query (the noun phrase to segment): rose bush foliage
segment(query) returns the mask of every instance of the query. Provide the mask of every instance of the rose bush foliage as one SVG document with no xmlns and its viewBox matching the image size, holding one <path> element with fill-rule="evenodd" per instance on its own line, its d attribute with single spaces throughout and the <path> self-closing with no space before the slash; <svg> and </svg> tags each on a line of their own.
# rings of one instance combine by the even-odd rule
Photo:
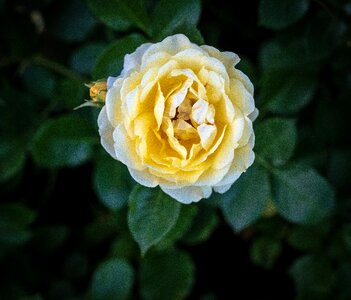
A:
<svg viewBox="0 0 351 300">
<path fill-rule="evenodd" d="M 193 0 L 54 0 L 20 1 L 0 0 L 0 24 L 3 29 L 0 55 L 0 299 L 18 300 L 39 299 L 222 299 L 246 297 L 252 299 L 350 299 L 351 247 L 349 115 L 350 107 L 350 6 L 347 0 L 245 1 L 233 8 L 229 1 Z M 107 94 L 108 99 L 103 110 L 91 107 L 75 108 L 91 96 L 94 106 L 103 105 Z M 170 196 L 185 202 L 206 198 L 197 203 L 184 205 Z M 110 156 L 101 146 L 99 130 Z M 255 106 L 261 112 L 253 124 Z M 244 73 L 255 86 L 255 103 L 251 85 Z M 90 91 L 83 84 L 91 82 Z"/>
</svg>

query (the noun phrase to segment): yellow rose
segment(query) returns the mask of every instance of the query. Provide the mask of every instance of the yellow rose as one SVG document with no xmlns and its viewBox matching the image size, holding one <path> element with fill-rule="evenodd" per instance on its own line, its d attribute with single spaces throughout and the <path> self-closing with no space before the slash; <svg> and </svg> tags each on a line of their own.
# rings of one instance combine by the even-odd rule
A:
<svg viewBox="0 0 351 300">
<path fill-rule="evenodd" d="M 211 195 L 212 190 L 223 194 L 254 161 L 254 135 L 252 122 L 258 113 L 253 98 L 253 86 L 247 76 L 235 68 L 240 58 L 232 52 L 221 52 L 210 46 L 199 46 L 190 42 L 186 36 L 178 34 L 166 38 L 161 42 L 153 44 L 143 44 L 133 53 L 125 56 L 123 71 L 118 78 L 108 78 L 106 102 L 99 115 L 98 122 L 101 143 L 109 154 L 126 165 L 132 177 L 139 183 L 148 187 L 160 186 L 163 191 L 182 203 L 196 202 Z"/>
</svg>

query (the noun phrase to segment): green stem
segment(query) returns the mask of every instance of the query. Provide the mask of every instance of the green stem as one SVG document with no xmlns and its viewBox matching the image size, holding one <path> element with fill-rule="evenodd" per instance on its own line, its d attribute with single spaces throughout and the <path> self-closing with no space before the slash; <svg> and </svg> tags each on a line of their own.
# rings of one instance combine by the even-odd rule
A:
<svg viewBox="0 0 351 300">
<path fill-rule="evenodd" d="M 64 66 L 60 64 L 45 57 L 39 55 L 34 57 L 32 61 L 33 63 L 44 67 L 50 69 L 63 76 L 69 79 L 70 79 L 82 82 L 86 82 L 86 80 L 82 77 L 76 73 Z"/>
</svg>

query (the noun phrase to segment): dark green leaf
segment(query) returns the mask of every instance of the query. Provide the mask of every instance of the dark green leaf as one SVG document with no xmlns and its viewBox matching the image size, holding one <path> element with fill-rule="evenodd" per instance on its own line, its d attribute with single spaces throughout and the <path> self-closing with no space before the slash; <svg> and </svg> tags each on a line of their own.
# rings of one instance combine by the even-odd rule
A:
<svg viewBox="0 0 351 300">
<path fill-rule="evenodd" d="M 133 25 L 144 31 L 146 33 L 148 33 L 148 28 L 149 18 L 145 8 L 144 1 L 140 0 L 116 0 L 112 1 L 104 0 L 88 0 L 88 4 L 90 8 L 97 17 L 104 23 L 108 26 L 119 31 L 124 31 L 128 29 Z"/>
<path fill-rule="evenodd" d="M 294 23 L 304 16 L 308 9 L 310 1 L 306 0 L 286 0 L 282 1 L 270 0 L 261 0 L 259 6 L 259 24 L 268 28 L 277 30 L 282 29 Z"/>
<path fill-rule="evenodd" d="M 130 21 L 120 8 L 118 1 L 100 0 L 88 0 L 87 3 L 92 12 L 104 23 L 108 26 L 114 29 L 121 31 L 127 30 L 131 25 Z"/>
<path fill-rule="evenodd" d="M 145 33 L 149 33 L 149 17 L 147 13 L 144 0 L 119 0 L 117 3 L 118 6 L 123 15 L 124 16 L 134 25 L 145 32 Z"/>
<path fill-rule="evenodd" d="M 157 4 L 154 12 L 152 20 L 155 20 L 152 24 L 152 35 L 155 39 L 160 40 L 170 35 L 177 33 L 191 33 L 188 35 L 193 35 L 189 29 L 191 28 L 195 28 L 199 20 L 201 11 L 201 4 L 199 0 L 184 0 L 176 1 L 160 0 Z"/>
<path fill-rule="evenodd" d="M 28 227 L 32 223 L 36 217 L 36 213 L 32 210 L 20 203 L 14 203 L 12 204 L 2 204 L 0 207 L 0 248 L 3 247 L 17 246 L 23 244 L 29 240 L 32 235 Z"/>
<path fill-rule="evenodd" d="M 274 113 L 283 114 L 292 114 L 297 112 L 311 101 L 316 89 L 316 76 L 312 73 L 292 73 L 287 71 L 281 72 L 269 72 L 264 75 L 261 87 L 261 92 L 260 97 L 265 103 L 265 108 Z"/>
<path fill-rule="evenodd" d="M 112 210 L 117 210 L 122 208 L 127 204 L 128 198 L 134 184 L 134 183 L 130 176 L 126 167 L 121 163 L 106 156 L 102 158 L 97 162 L 94 174 L 94 188 L 99 198 L 103 204 L 107 207 Z"/>
<path fill-rule="evenodd" d="M 298 294 L 299 298 L 297 299 L 321 299 L 319 300 L 328 299 L 332 299 L 331 288 L 334 280 L 334 276 L 332 268 L 329 262 L 326 257 L 304 256 L 297 259 L 291 267 L 289 271 L 290 275 L 293 277 Z"/>
<path fill-rule="evenodd" d="M 37 107 L 37 103 L 34 98 L 28 93 L 23 93 L 18 90 L 18 88 L 9 88 L 8 86 L 2 87 L 1 85 L 0 106 L 0 139 L 6 138 L 13 139 L 13 143 L 25 143 L 32 137 L 33 129 L 38 124 L 38 116 L 36 111 Z"/>
<path fill-rule="evenodd" d="M 263 158 L 269 160 L 272 164 L 277 165 L 282 165 L 286 163 L 291 157 L 295 148 L 297 140 L 297 132 L 296 128 L 295 121 L 290 119 L 275 118 L 271 118 L 262 122 L 258 124 L 255 130 L 255 134 L 256 138 L 255 147 L 256 152 Z"/>
<path fill-rule="evenodd" d="M 276 170 L 273 174 L 273 201 L 279 213 L 288 220 L 296 223 L 305 224 L 314 224 L 318 223 L 331 214 L 334 208 L 335 202 L 335 194 L 328 182 L 316 172 L 312 169 L 306 166 L 298 165 L 294 165 L 281 170 Z"/>
<path fill-rule="evenodd" d="M 260 217 L 266 208 L 270 195 L 270 188 L 268 174 L 266 171 L 255 165 L 251 167 L 235 182 L 230 190 L 226 193 L 223 196 L 221 208 L 225 218 L 235 231 L 240 231 L 250 225 Z"/>
<path fill-rule="evenodd" d="M 91 73 L 94 66 L 98 57 L 103 51 L 105 47 L 105 43 L 90 43 L 80 48 L 72 55 L 70 64 L 72 69 L 80 73 L 85 74 L 89 74 Z M 108 2 L 111 3 L 111 1 Z"/>
<path fill-rule="evenodd" d="M 0 182 L 8 180 L 17 174 L 22 168 L 25 162 L 25 145 L 22 143 L 13 139 L 1 138 L 0 143 Z"/>
<path fill-rule="evenodd" d="M 107 47 L 101 54 L 98 58 L 93 71 L 93 76 L 95 79 L 106 78 L 109 76 L 114 76 L 119 75 L 122 69 L 124 57 L 126 54 L 134 52 L 136 48 L 146 41 L 141 35 L 133 34 L 126 37 L 120 39 L 115 42 Z"/>
<path fill-rule="evenodd" d="M 271 269 L 279 256 L 282 250 L 282 246 L 280 242 L 271 238 L 267 237 L 262 237 L 254 240 L 250 250 L 250 255 L 252 262 L 259 266 L 267 269 Z"/>
<path fill-rule="evenodd" d="M 85 119 L 72 115 L 67 115 L 54 120 L 51 120 L 43 124 L 36 134 L 32 149 L 31 150 L 34 161 L 39 165 L 50 168 L 71 167 L 81 164 L 89 159 L 93 153 L 93 146 L 97 141 L 95 131 Z"/>
<path fill-rule="evenodd" d="M 162 300 L 166 299 L 171 300 L 185 299 L 190 291 L 194 281 L 194 265 L 189 255 L 183 252 L 176 250 L 170 252 L 156 253 L 151 255 L 147 255 L 141 262 L 140 280 L 140 288 L 143 299 L 148 300 Z"/>
<path fill-rule="evenodd" d="M 200 207 L 199 206 L 199 210 L 194 219 L 192 223 L 190 228 L 183 237 L 182 240 L 186 243 L 190 245 L 195 245 L 203 242 L 209 239 L 209 238 L 214 231 L 218 225 L 218 218 L 216 210 L 212 207 L 204 205 Z"/>
<path fill-rule="evenodd" d="M 37 96 L 45 98 L 52 98 L 54 91 L 56 82 L 56 78 L 54 77 L 52 73 L 42 67 L 33 65 L 28 67 L 24 72 L 23 77 L 24 83 L 30 92 Z"/>
<path fill-rule="evenodd" d="M 131 236 L 130 234 L 126 234 L 120 237 L 113 243 L 111 251 L 111 256 L 124 259 L 131 260 L 139 255 L 139 251 L 138 246 Z"/>
<path fill-rule="evenodd" d="M 136 185 L 129 198 L 129 204 L 128 223 L 131 233 L 141 249 L 142 254 L 145 254 L 148 249 L 162 240 L 175 225 L 179 216 L 181 204 L 164 193 L 159 188 L 152 189 L 143 187 L 139 185 Z"/>
<path fill-rule="evenodd" d="M 96 21 L 91 14 L 83 2 L 79 0 L 74 0 L 68 2 L 64 7 L 62 11 L 57 14 L 55 14 L 53 19 L 50 24 L 51 31 L 58 37 L 68 42 L 74 42 L 83 41 L 88 35 L 96 25 Z"/>
<path fill-rule="evenodd" d="M 121 229 L 123 230 L 128 226 L 124 224 L 126 216 L 125 214 L 122 214 L 122 211 L 118 211 L 114 215 L 108 214 L 109 215 L 103 214 L 95 217 L 94 222 L 89 224 L 86 228 L 85 233 L 86 238 L 90 243 L 94 244 L 98 244 L 103 242 L 116 236 L 116 235 Z M 121 216 L 123 218 L 121 221 Z"/>
<path fill-rule="evenodd" d="M 180 214 L 179 216 L 176 224 L 168 233 L 157 246 L 157 249 L 163 249 L 171 247 L 175 242 L 182 238 L 184 234 L 188 231 L 192 223 L 194 218 L 198 212 L 197 206 L 193 205 L 182 205 L 181 208 Z M 211 219 L 208 221 L 211 222 Z"/>
<path fill-rule="evenodd" d="M 323 223 L 315 226 L 295 226 L 288 237 L 288 243 L 297 249 L 303 251 L 312 251 L 317 249 L 322 246 L 327 234 L 328 234 L 330 229 L 329 223 Z"/>
<path fill-rule="evenodd" d="M 63 80 L 59 82 L 57 90 L 55 94 L 55 97 L 57 104 L 58 107 L 63 108 L 70 110 L 74 110 L 73 109 L 81 104 L 84 98 L 84 91 L 85 87 L 82 82 L 74 80 L 64 79 Z"/>
<path fill-rule="evenodd" d="M 101 264 L 96 270 L 93 277 L 91 288 L 91 296 L 93 300 L 99 300 L 104 299 L 109 300 L 122 299 L 127 299 L 131 291 L 134 279 L 134 272 L 132 268 L 127 261 L 120 259 L 110 259 Z"/>
<path fill-rule="evenodd" d="M 299 36 L 298 38 L 293 41 L 289 41 L 284 43 L 276 39 L 275 40 L 271 40 L 263 44 L 260 50 L 259 55 L 260 64 L 261 68 L 265 71 L 272 70 L 301 70 L 302 74 L 311 69 L 317 69 L 315 64 L 321 57 L 312 53 L 310 54 L 308 50 L 310 46 L 309 43 L 310 41 L 303 36 Z M 286 75 L 290 75 L 287 72 Z"/>
</svg>

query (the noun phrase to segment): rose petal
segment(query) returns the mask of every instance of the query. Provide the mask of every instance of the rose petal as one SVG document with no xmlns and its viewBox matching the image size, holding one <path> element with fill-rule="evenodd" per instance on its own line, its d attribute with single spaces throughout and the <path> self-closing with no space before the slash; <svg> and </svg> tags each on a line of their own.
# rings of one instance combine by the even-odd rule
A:
<svg viewBox="0 0 351 300">
<path fill-rule="evenodd" d="M 166 99 L 166 106 L 165 113 L 168 117 L 173 118 L 174 118 L 176 114 L 176 110 L 179 106 L 184 100 L 189 88 L 193 82 L 193 80 L 191 79 L 187 79 L 180 88 L 180 89 L 175 92 Z"/>
<path fill-rule="evenodd" d="M 140 170 L 144 169 L 140 162 L 140 158 L 136 155 L 135 149 L 135 145 L 133 141 L 131 141 L 123 125 L 118 125 L 115 129 L 113 133 L 114 146 L 116 157 L 117 159 L 129 167 Z"/>
<path fill-rule="evenodd" d="M 161 184 L 160 186 L 162 190 L 173 198 L 180 202 L 185 204 L 189 204 L 193 202 L 197 202 L 201 200 L 203 198 L 209 198 L 212 192 L 212 188 L 207 186 L 199 187 L 191 186 L 174 189 L 166 188 Z"/>
<path fill-rule="evenodd" d="M 154 114 L 157 124 L 157 129 L 159 129 L 162 123 L 163 116 L 165 107 L 165 99 L 163 95 L 159 84 L 158 83 L 157 93 L 156 91 L 154 110 Z"/>
<path fill-rule="evenodd" d="M 146 170 L 148 169 L 142 170 L 142 171 L 131 168 L 128 168 L 129 171 L 133 179 L 140 184 L 145 186 L 148 187 L 152 188 L 156 187 L 159 183 L 156 177 L 151 174 Z"/>
<path fill-rule="evenodd" d="M 217 133 L 217 129 L 215 125 L 213 125 L 201 124 L 197 129 L 198 133 L 200 137 L 202 147 L 207 151 L 210 147 L 212 145 Z"/>
<path fill-rule="evenodd" d="M 101 137 L 101 143 L 105 150 L 115 159 L 117 159 L 115 152 L 114 146 L 113 135 L 113 131 L 114 129 L 108 119 L 106 111 L 106 106 L 104 106 L 100 112 L 98 117 L 98 121 L 99 133 Z"/>
<path fill-rule="evenodd" d="M 192 107 L 191 115 L 190 116 L 192 121 L 198 123 L 196 124 L 201 124 L 205 122 L 208 110 L 208 102 L 200 98 L 198 101 L 196 101 Z"/>
<path fill-rule="evenodd" d="M 150 48 L 152 44 L 150 43 L 145 43 L 138 47 L 133 53 L 125 55 L 123 69 L 121 75 L 124 76 L 132 70 L 137 69 L 139 69 L 142 62 L 142 58 L 145 52 Z"/>
<path fill-rule="evenodd" d="M 230 90 L 228 95 L 235 105 L 239 107 L 240 109 L 244 114 L 246 116 L 253 112 L 255 108 L 254 98 L 253 98 L 252 94 L 249 93 L 245 87 L 242 82 L 236 79 L 231 79 L 230 84 Z"/>
<path fill-rule="evenodd" d="M 214 57 L 223 62 L 227 69 L 228 70 L 232 69 L 234 66 L 240 62 L 240 59 L 238 55 L 232 52 L 222 52 L 215 48 L 211 46 L 205 45 L 199 46 L 209 54 Z"/>
<path fill-rule="evenodd" d="M 142 58 L 142 64 L 147 60 L 154 54 L 160 52 L 166 52 L 172 55 L 173 55 L 186 49 L 192 47 L 192 45 L 188 38 L 184 35 L 182 34 L 175 34 L 177 35 L 170 36 L 166 38 L 162 41 L 158 43 L 154 44 L 151 45 L 145 52 Z"/>
</svg>

